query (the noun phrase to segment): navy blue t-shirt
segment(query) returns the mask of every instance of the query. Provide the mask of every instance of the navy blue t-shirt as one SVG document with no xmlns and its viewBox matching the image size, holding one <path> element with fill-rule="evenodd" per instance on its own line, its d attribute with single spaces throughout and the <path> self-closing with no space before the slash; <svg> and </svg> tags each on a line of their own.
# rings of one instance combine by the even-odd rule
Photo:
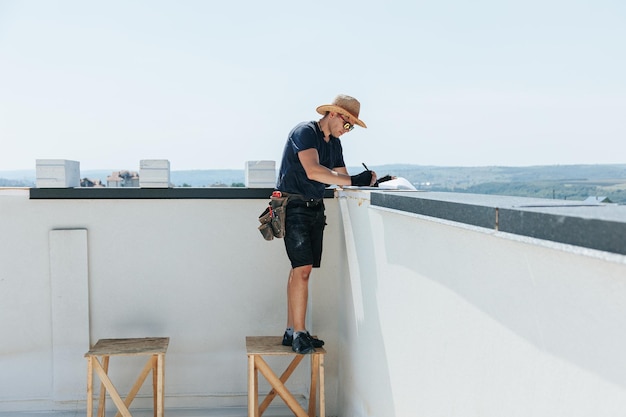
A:
<svg viewBox="0 0 626 417">
<path fill-rule="evenodd" d="M 313 148 L 317 149 L 320 164 L 330 169 L 346 166 L 343 159 L 342 146 L 340 140 L 332 136 L 328 143 L 324 139 L 324 134 L 319 128 L 315 121 L 301 123 L 294 127 L 289 134 L 283 153 L 276 189 L 284 192 L 302 195 L 306 198 L 316 199 L 323 198 L 326 184 L 308 179 L 298 156 L 298 152 Z"/>
</svg>

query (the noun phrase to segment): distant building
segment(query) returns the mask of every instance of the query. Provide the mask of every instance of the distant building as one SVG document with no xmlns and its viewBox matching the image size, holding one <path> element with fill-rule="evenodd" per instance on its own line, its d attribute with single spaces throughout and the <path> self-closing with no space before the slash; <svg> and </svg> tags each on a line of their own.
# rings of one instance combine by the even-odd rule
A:
<svg viewBox="0 0 626 417">
<path fill-rule="evenodd" d="M 121 170 L 123 171 L 114 171 L 111 175 L 107 177 L 107 187 L 139 187 L 139 174 L 135 171 Z"/>
<path fill-rule="evenodd" d="M 80 180 L 80 187 L 85 187 L 104 188 L 105 186 L 100 179 L 93 180 L 88 178 L 84 178 Z"/>
</svg>

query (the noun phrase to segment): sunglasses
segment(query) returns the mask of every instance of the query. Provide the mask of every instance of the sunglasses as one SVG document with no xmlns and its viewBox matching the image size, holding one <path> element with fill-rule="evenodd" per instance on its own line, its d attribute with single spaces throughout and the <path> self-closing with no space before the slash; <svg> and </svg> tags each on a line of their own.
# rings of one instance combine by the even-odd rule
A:
<svg viewBox="0 0 626 417">
<path fill-rule="evenodd" d="M 344 123 L 343 128 L 348 132 L 354 129 L 354 125 L 347 121 L 341 114 L 337 113 Z"/>
</svg>

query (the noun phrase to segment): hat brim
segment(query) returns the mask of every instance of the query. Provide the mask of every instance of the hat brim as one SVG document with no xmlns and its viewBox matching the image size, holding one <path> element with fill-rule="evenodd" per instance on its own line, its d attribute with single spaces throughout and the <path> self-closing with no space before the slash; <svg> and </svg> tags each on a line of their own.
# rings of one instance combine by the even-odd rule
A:
<svg viewBox="0 0 626 417">
<path fill-rule="evenodd" d="M 367 128 L 366 124 L 361 120 L 357 118 L 357 117 L 341 107 L 334 105 L 328 104 L 330 105 L 324 105 L 317 107 L 316 111 L 320 114 L 324 115 L 327 112 L 334 112 L 342 114 L 346 116 L 350 117 L 355 120 L 355 124 L 356 124 L 364 128 Z"/>
</svg>

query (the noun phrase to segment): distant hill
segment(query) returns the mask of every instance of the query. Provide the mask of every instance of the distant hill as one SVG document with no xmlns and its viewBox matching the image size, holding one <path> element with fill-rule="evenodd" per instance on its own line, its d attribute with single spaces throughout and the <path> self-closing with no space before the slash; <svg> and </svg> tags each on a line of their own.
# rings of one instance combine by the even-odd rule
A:
<svg viewBox="0 0 626 417">
<path fill-rule="evenodd" d="M 389 174 L 405 177 L 420 190 L 444 191 L 545 198 L 580 200 L 593 196 L 607 197 L 613 203 L 626 204 L 626 164 L 615 164 L 613 165 L 569 165 L 514 167 L 449 167 L 392 165 L 372 168 L 380 175 Z"/>
<path fill-rule="evenodd" d="M 487 182 L 522 182 L 552 180 L 550 181 L 617 179 L 626 180 L 626 164 L 618 164 L 614 165 L 561 165 L 518 167 L 493 166 L 481 167 L 451 167 L 407 165 L 386 165 L 372 168 L 380 175 L 389 174 L 403 177 L 415 184 L 430 182 L 443 187 L 456 187 L 469 186 Z"/>
<path fill-rule="evenodd" d="M 497 166 L 477 167 L 455 167 L 391 164 L 369 167 L 378 173 L 379 177 L 389 174 L 405 178 L 421 190 L 444 191 L 563 199 L 582 200 L 590 196 L 604 196 L 614 203 L 626 204 L 626 164 L 572 165 L 561 165 L 514 167 Z M 230 170 L 187 170 L 171 172 L 171 181 L 176 187 L 189 186 L 193 187 L 230 186 L 245 183 L 245 172 L 242 168 Z M 0 186 L 35 186 L 35 170 L 21 170 L 19 171 L 0 171 Z M 113 170 L 87 170 L 81 172 L 81 178 L 99 179 L 106 184 L 106 178 Z M 364 168 L 360 167 L 347 167 L 350 173 L 359 173 Z"/>
</svg>

